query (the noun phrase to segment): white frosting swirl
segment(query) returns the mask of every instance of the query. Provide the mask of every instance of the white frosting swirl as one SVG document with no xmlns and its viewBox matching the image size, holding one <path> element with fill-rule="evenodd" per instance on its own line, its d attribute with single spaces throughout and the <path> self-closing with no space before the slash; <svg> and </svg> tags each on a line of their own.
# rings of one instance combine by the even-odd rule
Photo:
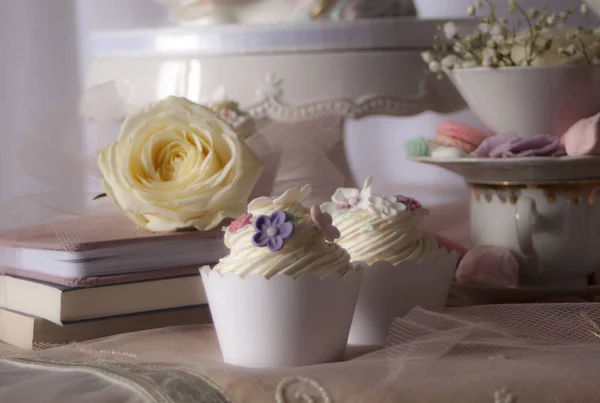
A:
<svg viewBox="0 0 600 403">
<path fill-rule="evenodd" d="M 225 243 L 231 250 L 230 254 L 222 259 L 215 268 L 220 274 L 233 273 L 242 277 L 252 274 L 261 274 L 267 279 L 277 275 L 287 275 L 297 278 L 305 274 L 313 274 L 323 277 L 333 273 L 344 274 L 351 269 L 350 256 L 344 249 L 337 245 L 326 241 L 323 235 L 315 225 L 307 209 L 299 203 L 310 193 L 310 186 L 300 189 L 292 189 L 277 199 L 261 198 L 250 203 L 248 211 L 255 219 L 262 215 L 268 215 L 279 209 L 293 214 L 294 231 L 291 237 L 287 239 L 282 250 L 275 252 L 266 247 L 257 247 L 252 242 L 252 238 L 255 233 L 254 225 L 250 224 L 234 233 L 228 231 L 225 235 Z"/>
<path fill-rule="evenodd" d="M 378 261 L 387 261 L 395 265 L 407 260 L 422 261 L 429 258 L 434 259 L 439 255 L 440 250 L 434 237 L 421 231 L 419 227 L 428 210 L 419 207 L 413 211 L 401 203 L 395 201 L 395 198 L 371 196 L 370 177 L 361 191 L 348 189 L 342 189 L 336 192 L 338 203 L 326 203 L 322 208 L 331 213 L 334 219 L 333 224 L 341 231 L 342 237 L 336 242 L 349 252 L 353 261 L 360 261 L 370 265 Z M 360 192 L 357 203 L 348 205 L 339 204 L 340 193 L 354 194 Z"/>
</svg>

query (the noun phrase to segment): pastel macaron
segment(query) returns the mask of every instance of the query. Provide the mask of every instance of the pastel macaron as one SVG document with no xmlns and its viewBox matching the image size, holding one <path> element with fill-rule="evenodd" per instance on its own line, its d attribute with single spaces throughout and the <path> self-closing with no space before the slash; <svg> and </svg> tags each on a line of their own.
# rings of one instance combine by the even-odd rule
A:
<svg viewBox="0 0 600 403">
<path fill-rule="evenodd" d="M 467 153 L 473 152 L 490 134 L 478 129 L 462 123 L 451 121 L 443 121 L 438 124 L 436 136 L 434 140 L 437 143 L 449 147 L 455 147 L 460 149 Z"/>
<path fill-rule="evenodd" d="M 563 143 L 566 149 L 567 155 L 576 157 L 583 156 L 600 155 L 600 114 L 595 115 L 595 116 L 578 121 L 570 128 L 566 132 L 561 138 L 561 143 Z"/>
</svg>

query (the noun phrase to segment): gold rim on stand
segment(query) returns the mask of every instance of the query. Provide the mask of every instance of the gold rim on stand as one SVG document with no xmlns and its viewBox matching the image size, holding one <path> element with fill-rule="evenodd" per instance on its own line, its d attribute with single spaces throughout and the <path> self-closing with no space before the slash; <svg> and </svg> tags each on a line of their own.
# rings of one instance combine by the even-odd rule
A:
<svg viewBox="0 0 600 403">
<path fill-rule="evenodd" d="M 564 199 L 565 203 L 570 204 L 578 204 L 585 201 L 591 205 L 596 202 L 600 185 L 600 179 L 592 179 L 590 180 L 566 181 L 555 183 L 536 183 L 526 184 L 510 182 L 505 182 L 492 184 L 468 183 L 467 184 L 476 201 L 481 201 L 482 198 L 490 203 L 495 196 L 502 203 L 510 202 L 512 205 L 517 203 L 522 190 L 527 189 L 542 189 L 549 204 L 554 204 L 560 199 Z"/>
</svg>

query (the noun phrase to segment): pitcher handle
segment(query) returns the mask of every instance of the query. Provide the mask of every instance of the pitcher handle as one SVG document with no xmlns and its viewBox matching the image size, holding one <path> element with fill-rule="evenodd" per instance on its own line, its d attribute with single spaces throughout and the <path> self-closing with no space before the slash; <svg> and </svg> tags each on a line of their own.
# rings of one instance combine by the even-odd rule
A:
<svg viewBox="0 0 600 403">
<path fill-rule="evenodd" d="M 516 229 L 518 244 L 521 251 L 527 260 L 531 262 L 535 262 L 535 266 L 541 271 L 540 262 L 535 249 L 533 238 L 533 224 L 538 216 L 535 200 L 529 197 L 520 197 L 517 202 L 515 220 Z"/>
</svg>

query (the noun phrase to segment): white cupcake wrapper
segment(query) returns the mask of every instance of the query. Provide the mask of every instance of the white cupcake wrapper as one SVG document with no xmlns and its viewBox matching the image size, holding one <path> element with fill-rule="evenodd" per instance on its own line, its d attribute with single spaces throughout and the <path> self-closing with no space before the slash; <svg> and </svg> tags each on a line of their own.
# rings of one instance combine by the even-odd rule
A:
<svg viewBox="0 0 600 403">
<path fill-rule="evenodd" d="M 358 267 L 342 276 L 335 274 L 323 278 L 313 275 L 303 275 L 296 279 L 286 275 L 279 275 L 267 280 L 261 275 L 249 275 L 243 278 L 233 274 L 221 275 L 204 267 L 201 272 L 220 346 L 225 363 L 248 367 L 263 368 L 288 367 L 310 365 L 343 360 L 349 332 L 363 274 L 362 268 Z"/>
<path fill-rule="evenodd" d="M 420 263 L 413 261 L 405 261 L 397 265 L 384 261 L 377 262 L 370 266 L 366 266 L 349 337 L 349 344 L 365 346 L 385 346 L 390 326 L 394 318 L 403 316 L 416 306 L 432 311 L 439 311 L 443 310 L 449 289 L 458 261 L 458 255 L 454 252 L 445 252 L 428 261 L 424 261 Z"/>
</svg>

